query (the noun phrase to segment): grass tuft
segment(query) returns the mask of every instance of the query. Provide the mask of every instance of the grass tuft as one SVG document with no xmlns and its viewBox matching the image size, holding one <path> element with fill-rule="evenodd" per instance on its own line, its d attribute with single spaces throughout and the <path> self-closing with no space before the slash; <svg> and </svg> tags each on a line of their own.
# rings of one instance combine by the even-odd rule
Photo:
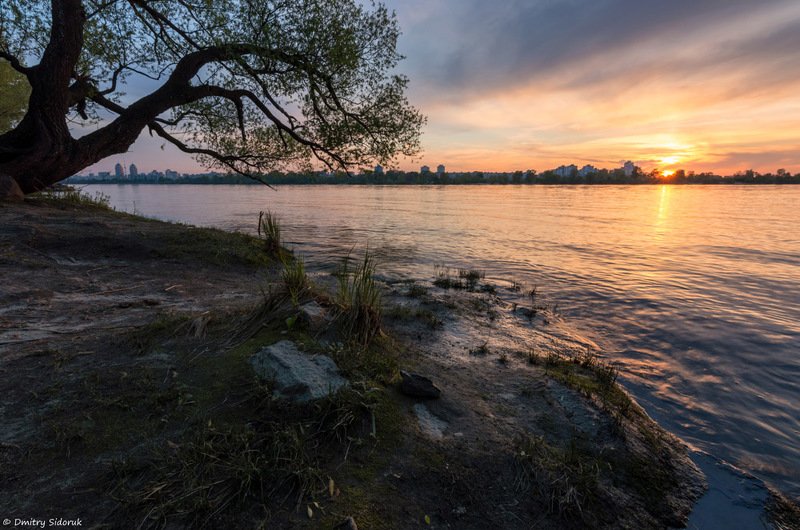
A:
<svg viewBox="0 0 800 530">
<path fill-rule="evenodd" d="M 470 355 L 477 356 L 484 356 L 490 354 L 490 349 L 488 346 L 488 341 L 485 341 L 479 346 L 470 350 L 469 351 Z"/>
<path fill-rule="evenodd" d="M 262 211 L 259 213 L 258 230 L 258 235 L 263 239 L 265 250 L 268 254 L 273 255 L 280 256 L 282 248 L 281 243 L 281 227 L 280 222 L 277 216 L 268 211 L 266 212 Z"/>
<path fill-rule="evenodd" d="M 288 256 L 283 256 L 281 260 L 283 267 L 282 276 L 283 284 L 290 297 L 293 306 L 297 307 L 302 297 L 307 291 L 309 287 L 309 281 L 306 274 L 303 260 L 299 258 Z"/>
<path fill-rule="evenodd" d="M 567 448 L 553 447 L 542 436 L 525 436 L 517 443 L 516 462 L 518 466 L 516 489 L 532 491 L 545 502 L 547 512 L 566 522 L 596 527 L 597 523 L 591 515 L 598 512 L 599 494 L 600 466 L 584 443 L 573 435 Z"/>
<path fill-rule="evenodd" d="M 441 288 L 446 289 L 466 290 L 473 293 L 477 288 L 480 281 L 485 278 L 485 273 L 481 271 L 473 269 L 458 269 L 456 278 L 451 273 L 451 269 L 438 264 L 434 266 L 435 274 L 434 285 Z M 483 291 L 491 293 L 497 291 L 492 286 L 484 286 Z"/>
<path fill-rule="evenodd" d="M 336 275 L 338 279 L 338 289 L 336 297 L 339 313 L 337 318 L 345 340 L 364 346 L 368 345 L 381 331 L 382 309 L 382 298 L 380 289 L 374 277 L 377 263 L 367 250 L 362 261 L 358 263 L 355 267 L 351 267 L 349 255 L 344 258 Z"/>
<path fill-rule="evenodd" d="M 434 266 L 435 272 L 435 277 L 433 284 L 438 287 L 442 288 L 446 290 L 453 289 L 463 289 L 464 287 L 463 282 L 458 279 L 452 278 L 450 268 L 438 264 Z"/>
<path fill-rule="evenodd" d="M 485 273 L 477 270 L 471 269 L 459 269 L 458 274 L 459 278 L 463 281 L 465 288 L 470 292 L 475 290 L 477 286 L 479 281 L 485 277 Z"/>
<path fill-rule="evenodd" d="M 411 283 L 406 294 L 407 297 L 414 298 L 422 298 L 428 294 L 428 289 L 424 286 L 415 283 Z"/>
</svg>

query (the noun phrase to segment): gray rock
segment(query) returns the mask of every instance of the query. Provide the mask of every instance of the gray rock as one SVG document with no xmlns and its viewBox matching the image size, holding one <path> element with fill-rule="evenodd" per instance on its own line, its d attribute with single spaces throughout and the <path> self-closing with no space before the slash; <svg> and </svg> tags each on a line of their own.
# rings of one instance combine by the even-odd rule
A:
<svg viewBox="0 0 800 530">
<path fill-rule="evenodd" d="M 299 351 L 294 343 L 284 340 L 265 348 L 251 357 L 250 362 L 257 375 L 262 379 L 274 382 L 274 393 L 275 397 L 301 403 L 319 399 L 335 393 L 343 387 L 348 386 L 349 382 L 339 374 L 337 366 L 331 358 L 323 355 L 311 355 Z"/>
<path fill-rule="evenodd" d="M 423 433 L 433 440 L 441 440 L 444 436 L 444 431 L 448 428 L 448 423 L 435 415 L 422 403 L 418 403 L 414 405 L 413 409 L 417 417 L 419 426 Z"/>
<path fill-rule="evenodd" d="M 0 174 L 0 200 L 14 200 L 19 201 L 24 199 L 24 194 L 15 179 L 5 174 Z"/>
<path fill-rule="evenodd" d="M 413 397 L 431 399 L 436 399 L 440 397 L 442 391 L 436 387 L 430 379 L 421 375 L 402 371 L 401 372 L 402 381 L 400 387 L 401 392 L 409 396 Z"/>
</svg>

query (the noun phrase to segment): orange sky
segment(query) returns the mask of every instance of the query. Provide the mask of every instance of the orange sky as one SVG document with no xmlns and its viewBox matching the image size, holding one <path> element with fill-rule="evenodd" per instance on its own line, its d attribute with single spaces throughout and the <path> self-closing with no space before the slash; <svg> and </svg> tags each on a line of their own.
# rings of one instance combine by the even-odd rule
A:
<svg viewBox="0 0 800 530">
<path fill-rule="evenodd" d="M 729 173 L 744 169 L 800 171 L 800 2 L 741 2 L 737 9 L 729 10 L 711 4 L 705 12 L 699 6 L 716 3 L 698 1 L 698 8 L 662 25 L 657 25 L 621 44 L 613 41 L 551 62 L 526 56 L 524 50 L 514 62 L 515 71 L 492 70 L 491 75 L 508 80 L 440 99 L 429 93 L 420 100 L 429 117 L 423 160 L 430 165 L 442 162 L 451 170 L 487 169 L 500 171 L 531 168 L 540 170 L 570 163 L 615 167 L 622 160 L 631 159 L 646 168 L 683 169 Z M 504 46 L 514 48 L 508 43 L 495 44 L 499 57 Z M 527 53 L 536 56 L 536 40 Z M 626 2 L 610 2 L 624 9 Z M 640 15 L 647 25 L 647 11 Z M 572 38 L 569 31 L 561 37 Z"/>
</svg>

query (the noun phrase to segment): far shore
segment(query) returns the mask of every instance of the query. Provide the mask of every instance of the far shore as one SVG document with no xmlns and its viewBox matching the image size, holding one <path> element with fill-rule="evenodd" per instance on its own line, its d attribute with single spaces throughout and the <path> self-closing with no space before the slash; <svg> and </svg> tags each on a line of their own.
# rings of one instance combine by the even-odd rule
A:
<svg viewBox="0 0 800 530">
<path fill-rule="evenodd" d="M 689 182 L 679 182 L 668 180 L 663 180 L 620 182 L 544 182 L 528 183 L 508 181 L 451 182 L 449 181 L 433 182 L 377 182 L 365 179 L 354 178 L 349 180 L 339 179 L 305 181 L 301 180 L 275 180 L 265 179 L 261 181 L 225 177 L 220 179 L 212 179 L 188 177 L 174 180 L 145 180 L 139 181 L 121 180 L 106 180 L 102 181 L 72 178 L 67 181 L 70 185 L 167 185 L 171 186 L 190 185 L 265 186 L 285 186 L 289 185 L 306 186 L 321 186 L 325 185 L 346 186 L 524 186 L 662 186 L 666 185 L 689 186 L 783 186 L 800 184 L 800 180 L 783 182 L 765 181 L 749 181 Z"/>
</svg>

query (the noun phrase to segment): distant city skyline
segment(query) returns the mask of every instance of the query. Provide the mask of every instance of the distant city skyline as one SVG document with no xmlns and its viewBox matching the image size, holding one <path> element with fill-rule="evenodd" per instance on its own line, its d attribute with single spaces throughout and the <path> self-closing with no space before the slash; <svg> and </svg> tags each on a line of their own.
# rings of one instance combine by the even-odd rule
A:
<svg viewBox="0 0 800 530">
<path fill-rule="evenodd" d="M 684 175 L 701 175 L 705 174 L 729 177 L 740 175 L 764 175 L 791 176 L 793 172 L 784 168 L 762 171 L 748 169 L 725 174 L 711 171 L 697 171 L 689 167 L 676 170 L 654 168 L 648 170 L 628 159 L 611 167 L 602 167 L 586 164 L 579 168 L 576 164 L 563 164 L 554 168 L 517 168 L 505 171 L 495 171 L 479 169 L 448 171 L 445 164 L 437 164 L 435 172 L 429 165 L 422 165 L 418 169 L 384 168 L 380 163 L 371 168 L 361 167 L 352 171 L 355 176 L 370 173 L 377 175 L 385 175 L 389 172 L 414 173 L 440 176 L 451 175 L 463 175 L 482 173 L 488 176 L 504 175 L 509 176 L 516 173 L 551 173 L 563 179 L 584 178 L 604 172 L 609 173 L 615 172 L 626 177 L 637 175 L 655 175 L 659 177 L 671 177 L 677 174 Z M 222 177 L 230 173 L 223 171 L 200 169 L 192 171 L 177 171 L 170 168 L 139 171 L 135 164 L 131 164 L 126 172 L 124 165 L 117 161 L 112 171 L 92 171 L 86 170 L 74 176 L 78 178 L 96 178 L 100 180 L 117 180 L 157 178 L 164 178 L 173 180 L 183 177 L 210 175 Z M 330 174 L 328 167 L 310 173 Z M 277 173 L 287 174 L 284 170 Z"/>
</svg>

